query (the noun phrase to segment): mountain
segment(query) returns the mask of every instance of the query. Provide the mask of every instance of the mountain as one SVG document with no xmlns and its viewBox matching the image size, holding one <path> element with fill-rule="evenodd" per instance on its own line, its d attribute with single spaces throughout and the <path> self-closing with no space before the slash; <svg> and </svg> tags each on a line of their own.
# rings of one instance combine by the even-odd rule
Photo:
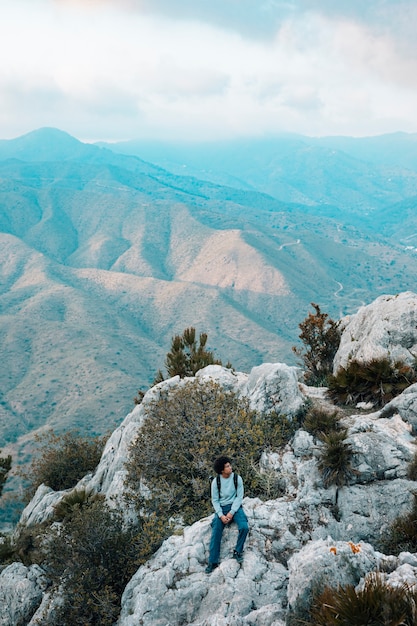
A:
<svg viewBox="0 0 417 626">
<path fill-rule="evenodd" d="M 334 137 L 317 138 L 288 134 L 266 139 L 242 139 L 198 144 L 131 141 L 103 145 L 115 152 L 139 156 L 178 174 L 188 174 L 213 182 L 266 193 L 282 201 L 310 205 L 320 216 L 322 210 L 328 207 L 341 209 L 362 219 L 365 212 L 372 212 L 413 195 L 416 188 L 417 156 L 417 135 L 397 134 L 366 138 Z"/>
<path fill-rule="evenodd" d="M 208 333 L 209 345 L 217 357 L 243 371 L 264 361 L 296 363 L 291 347 L 298 343 L 299 325 L 315 302 L 333 317 L 340 317 L 382 293 L 394 293 L 412 288 L 417 270 L 417 257 L 409 241 L 414 222 L 417 172 L 393 167 L 374 165 L 332 148 L 310 145 L 306 138 L 288 137 L 279 151 L 273 144 L 250 154 L 250 141 L 227 175 L 228 185 L 192 176 L 180 175 L 136 155 L 120 154 L 107 147 L 83 143 L 57 129 L 40 129 L 16 140 L 0 141 L 0 334 L 3 360 L 0 369 L 0 449 L 26 455 L 33 433 L 50 426 L 57 430 L 75 428 L 94 435 L 113 428 L 132 407 L 138 388 L 146 389 L 163 363 L 173 335 L 191 326 Z M 236 154 L 220 145 L 211 149 L 220 169 Z"/>
</svg>

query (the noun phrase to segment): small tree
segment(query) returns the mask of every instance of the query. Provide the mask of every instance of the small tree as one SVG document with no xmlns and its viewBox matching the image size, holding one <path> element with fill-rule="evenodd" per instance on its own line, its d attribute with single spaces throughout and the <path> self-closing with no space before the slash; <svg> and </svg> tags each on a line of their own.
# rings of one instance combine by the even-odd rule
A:
<svg viewBox="0 0 417 626">
<path fill-rule="evenodd" d="M 206 349 L 208 335 L 205 333 L 200 333 L 198 343 L 196 337 L 196 330 L 193 326 L 184 330 L 182 335 L 175 335 L 171 341 L 171 350 L 166 354 L 165 365 L 168 375 L 171 377 L 178 375 L 182 378 L 195 375 L 199 370 L 209 365 L 214 364 L 222 365 L 221 361 L 215 358 L 213 352 Z M 155 383 L 163 380 L 163 373 L 159 370 L 155 379 Z"/>
<path fill-rule="evenodd" d="M 11 466 L 12 458 L 9 454 L 7 457 L 0 457 L 0 496 L 1 496 L 4 484 L 6 481 L 9 470 L 10 472 Z"/>
<path fill-rule="evenodd" d="M 334 321 L 325 313 L 321 312 L 319 305 L 311 302 L 311 306 L 315 309 L 315 314 L 309 313 L 307 318 L 298 325 L 301 330 L 299 337 L 305 346 L 304 351 L 296 347 L 292 348 L 294 353 L 301 358 L 306 371 L 306 381 L 313 385 L 319 386 L 325 383 L 328 375 L 332 372 L 333 360 L 340 343 L 340 337 L 339 322 Z"/>
</svg>

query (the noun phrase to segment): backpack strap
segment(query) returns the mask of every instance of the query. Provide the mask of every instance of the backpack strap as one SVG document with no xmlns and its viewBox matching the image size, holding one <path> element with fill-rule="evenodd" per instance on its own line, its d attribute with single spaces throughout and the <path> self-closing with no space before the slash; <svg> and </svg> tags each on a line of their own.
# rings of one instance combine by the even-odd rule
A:
<svg viewBox="0 0 417 626">
<path fill-rule="evenodd" d="M 217 474 L 216 479 L 217 488 L 218 490 L 219 498 L 220 500 L 221 488 L 221 483 L 220 474 Z M 237 495 L 238 477 L 238 476 L 235 472 L 233 475 L 233 480 L 236 493 Z"/>
</svg>

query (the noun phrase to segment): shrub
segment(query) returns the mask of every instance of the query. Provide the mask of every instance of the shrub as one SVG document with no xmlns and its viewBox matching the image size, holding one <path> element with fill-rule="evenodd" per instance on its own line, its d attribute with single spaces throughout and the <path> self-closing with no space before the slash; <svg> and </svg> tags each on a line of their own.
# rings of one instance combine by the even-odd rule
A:
<svg viewBox="0 0 417 626">
<path fill-rule="evenodd" d="M 366 577 L 363 589 L 357 590 L 351 585 L 335 589 L 327 587 L 313 602 L 308 623 L 314 626 L 363 626 L 367 625 L 390 626 L 415 626 L 417 617 L 416 607 L 417 593 L 405 583 L 400 586 L 392 586 L 385 582 L 378 573 L 372 573 Z"/>
<path fill-rule="evenodd" d="M 408 466 L 407 473 L 407 477 L 411 480 L 416 481 L 417 479 L 417 453 L 416 451 L 413 458 L 410 462 Z"/>
<path fill-rule="evenodd" d="M 347 485 L 352 474 L 352 467 L 351 462 L 353 453 L 350 444 L 346 442 L 347 434 L 347 430 L 343 429 L 338 431 L 332 431 L 320 437 L 323 445 L 319 453 L 318 467 L 321 472 L 324 484 L 327 487 L 333 484 L 339 486 Z"/>
<path fill-rule="evenodd" d="M 184 330 L 182 335 L 175 335 L 171 341 L 171 351 L 167 353 L 165 361 L 165 367 L 170 377 L 178 375 L 182 378 L 189 376 L 195 376 L 196 372 L 208 365 L 215 364 L 222 364 L 220 360 L 215 359 L 214 354 L 206 348 L 208 336 L 206 333 L 200 333 L 198 343 L 196 337 L 196 330 L 193 326 Z M 155 378 L 154 384 L 161 382 L 164 378 L 160 369 Z"/>
<path fill-rule="evenodd" d="M 7 457 L 0 457 L 0 496 L 1 496 L 4 484 L 7 478 L 8 472 L 10 471 L 11 467 L 12 458 L 9 454 Z"/>
<path fill-rule="evenodd" d="M 346 368 L 340 368 L 336 375 L 330 375 L 328 379 L 328 394 L 332 400 L 340 404 L 355 405 L 359 402 L 370 402 L 377 407 L 381 407 L 403 391 L 417 380 L 417 374 L 414 368 L 398 360 L 393 363 L 387 358 L 380 358 L 361 363 L 355 360 L 351 361 Z"/>
<path fill-rule="evenodd" d="M 332 432 L 339 429 L 339 422 L 340 416 L 338 411 L 330 411 L 319 407 L 313 406 L 308 411 L 301 427 L 315 437 Z"/>
<path fill-rule="evenodd" d="M 86 474 L 94 469 L 100 460 L 103 449 L 108 436 L 98 437 L 80 437 L 76 431 L 69 431 L 62 435 L 55 434 L 52 429 L 43 434 L 35 436 L 35 440 L 39 443 L 39 452 L 30 465 L 29 469 L 22 473 L 23 478 L 27 481 L 26 500 L 30 500 L 39 485 L 44 484 L 57 491 L 72 488 Z"/>
<path fill-rule="evenodd" d="M 155 519 L 127 527 L 120 512 L 109 508 L 103 496 L 97 494 L 92 498 L 85 500 L 81 492 L 73 493 L 73 499 L 61 523 L 55 523 L 45 531 L 40 545 L 41 557 L 39 561 L 57 590 L 64 580 L 65 590 L 62 604 L 56 607 L 47 622 L 48 626 L 76 626 L 82 624 L 110 626 L 116 622 L 120 609 L 120 599 L 126 585 L 139 566 L 146 561 L 160 545 L 165 536 L 166 528 Z"/>
<path fill-rule="evenodd" d="M 326 384 L 327 376 L 332 372 L 333 360 L 340 343 L 340 337 L 339 322 L 335 322 L 326 314 L 321 312 L 319 305 L 312 303 L 310 304 L 315 310 L 315 314 L 309 313 L 307 318 L 298 325 L 301 330 L 300 338 L 305 347 L 303 350 L 293 346 L 293 352 L 300 357 L 306 370 L 305 376 L 306 382 L 312 385 L 318 386 Z"/>
<path fill-rule="evenodd" d="M 53 508 L 54 510 L 54 519 L 58 521 L 63 521 L 69 518 L 81 509 L 90 505 L 96 500 L 103 498 L 99 494 L 89 493 L 84 489 L 74 489 L 63 497 Z"/>
<path fill-rule="evenodd" d="M 398 517 L 391 525 L 385 536 L 381 542 L 381 549 L 388 554 L 398 555 L 401 552 L 417 552 L 417 496 L 414 496 L 414 500 L 412 508 L 409 512 Z"/>
<path fill-rule="evenodd" d="M 246 494 L 256 496 L 262 494 L 261 482 L 251 468 L 258 464 L 263 448 L 287 441 L 292 431 L 287 420 L 275 414 L 266 420 L 262 420 L 255 411 L 251 410 L 247 399 L 240 398 L 232 392 L 226 391 L 216 383 L 204 383 L 192 379 L 176 389 L 169 391 L 146 406 L 146 420 L 130 450 L 130 459 L 127 465 L 128 474 L 126 483 L 134 500 L 142 507 L 143 503 L 138 497 L 143 479 L 153 495 L 146 503 L 146 508 L 166 512 L 166 516 L 181 515 L 188 524 L 210 513 L 209 476 L 213 474 L 212 463 L 216 457 L 226 454 L 232 458 L 237 472 L 243 476 Z"/>
<path fill-rule="evenodd" d="M 16 531 L 11 540 L 9 554 L 5 555 L 7 562 L 21 561 L 24 565 L 29 566 L 38 563 L 42 560 L 40 553 L 40 546 L 45 532 L 48 527 L 47 521 L 42 523 L 34 524 L 30 526 L 22 526 L 18 525 Z"/>
</svg>

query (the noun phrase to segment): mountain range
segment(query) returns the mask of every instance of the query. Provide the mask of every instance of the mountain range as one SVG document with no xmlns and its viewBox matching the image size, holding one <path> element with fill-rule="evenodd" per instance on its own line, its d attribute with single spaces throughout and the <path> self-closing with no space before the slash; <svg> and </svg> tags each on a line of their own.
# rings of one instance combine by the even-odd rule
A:
<svg viewBox="0 0 417 626">
<path fill-rule="evenodd" d="M 417 266 L 417 135 L 397 134 L 371 138 L 313 138 L 291 135 L 214 144 L 176 145 L 140 142 L 86 144 L 58 129 L 43 128 L 13 140 L 0 140 L 0 328 L 2 363 L 0 370 L 0 449 L 29 454 L 33 433 L 50 426 L 59 431 L 71 428 L 93 435 L 113 429 L 133 407 L 133 398 L 139 388 L 147 389 L 157 369 L 162 367 L 172 336 L 191 326 L 208 333 L 209 348 L 221 359 L 243 372 L 264 361 L 296 363 L 291 347 L 298 344 L 299 325 L 316 302 L 335 319 L 350 313 L 381 294 L 415 289 Z"/>
</svg>

